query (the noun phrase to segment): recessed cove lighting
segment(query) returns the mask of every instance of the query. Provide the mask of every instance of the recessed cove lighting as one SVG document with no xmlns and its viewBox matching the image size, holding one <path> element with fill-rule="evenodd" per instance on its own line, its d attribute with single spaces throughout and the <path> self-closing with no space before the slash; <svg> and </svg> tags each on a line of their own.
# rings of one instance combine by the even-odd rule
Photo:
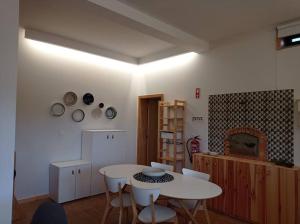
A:
<svg viewBox="0 0 300 224">
<path fill-rule="evenodd" d="M 77 40 L 62 36 L 50 33 L 34 30 L 30 29 L 26 29 L 25 32 L 25 37 L 26 39 L 38 41 L 63 47 L 91 54 L 113 59 L 119 61 L 121 61 L 132 64 L 137 64 L 137 58 L 126 55 L 119 52 L 117 52 L 86 43 Z"/>
<path fill-rule="evenodd" d="M 46 54 L 57 59 L 59 58 L 64 60 L 68 60 L 81 62 L 89 64 L 100 65 L 98 66 L 104 67 L 111 68 L 115 70 L 126 70 L 131 71 L 137 67 L 137 65 L 117 60 L 85 52 L 73 49 L 60 46 L 39 41 L 33 40 L 28 39 L 27 41 L 28 45 L 29 46 L 33 49 L 37 50 L 42 53 Z"/>
<path fill-rule="evenodd" d="M 292 41 L 293 43 L 300 42 L 300 37 L 296 37 L 298 38 L 293 38 Z"/>
<path fill-rule="evenodd" d="M 170 57 L 155 61 L 143 64 L 139 66 L 140 70 L 141 71 L 145 72 L 152 71 L 159 71 L 175 69 L 179 68 L 181 66 L 187 66 L 191 61 L 195 60 L 198 56 L 198 54 L 194 52 L 188 52 L 190 53 L 185 53 L 183 54 Z"/>
<path fill-rule="evenodd" d="M 166 53 L 147 57 L 138 58 L 111 51 L 111 50 L 104 49 L 85 43 L 53 34 L 34 30 L 26 29 L 24 36 L 28 45 L 35 49 L 54 57 L 74 61 L 74 60 L 86 63 L 98 64 L 100 66 L 110 67 L 114 69 L 121 70 L 125 69 L 129 71 L 135 70 L 138 67 L 149 67 L 165 68 L 172 67 L 184 64 L 196 55 L 197 53 L 180 50 L 176 49 L 172 49 Z"/>
</svg>

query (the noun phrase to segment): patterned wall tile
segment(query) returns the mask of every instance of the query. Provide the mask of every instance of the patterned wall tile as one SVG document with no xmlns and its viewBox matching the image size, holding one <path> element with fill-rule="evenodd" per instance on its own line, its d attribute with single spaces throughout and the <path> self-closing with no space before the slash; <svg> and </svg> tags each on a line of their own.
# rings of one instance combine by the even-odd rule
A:
<svg viewBox="0 0 300 224">
<path fill-rule="evenodd" d="M 256 128 L 264 132 L 268 138 L 268 159 L 283 159 L 293 163 L 294 145 L 294 91 L 290 89 L 288 90 L 263 91 L 240 93 L 213 95 L 209 95 L 209 140 L 208 142 L 210 151 L 224 152 L 224 143 L 225 133 L 229 128 L 246 127 Z"/>
</svg>

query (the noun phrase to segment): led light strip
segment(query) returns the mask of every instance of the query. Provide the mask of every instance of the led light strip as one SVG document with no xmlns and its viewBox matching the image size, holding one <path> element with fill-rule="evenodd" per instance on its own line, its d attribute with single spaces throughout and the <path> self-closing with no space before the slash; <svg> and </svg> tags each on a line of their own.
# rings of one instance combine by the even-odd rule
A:
<svg viewBox="0 0 300 224">
<path fill-rule="evenodd" d="M 293 38 L 292 41 L 293 43 L 300 42 L 300 37 L 296 37 L 298 38 Z"/>
</svg>

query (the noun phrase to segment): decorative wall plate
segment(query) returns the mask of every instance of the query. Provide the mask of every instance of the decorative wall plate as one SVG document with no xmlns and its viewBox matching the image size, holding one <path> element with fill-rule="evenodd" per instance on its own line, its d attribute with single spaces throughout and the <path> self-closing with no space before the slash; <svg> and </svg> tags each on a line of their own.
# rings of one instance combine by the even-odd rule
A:
<svg viewBox="0 0 300 224">
<path fill-rule="evenodd" d="M 61 103 L 55 103 L 51 106 L 50 111 L 51 115 L 54 116 L 58 117 L 63 115 L 65 111 L 65 108 L 63 104 Z"/>
<path fill-rule="evenodd" d="M 99 106 L 100 110 L 101 109 L 104 107 L 104 103 L 100 103 Z"/>
<path fill-rule="evenodd" d="M 108 107 L 105 112 L 106 117 L 109 119 L 113 119 L 117 116 L 117 112 L 115 108 L 113 107 Z"/>
<path fill-rule="evenodd" d="M 80 109 L 77 109 L 73 111 L 72 116 L 73 121 L 78 122 L 80 122 L 84 120 L 85 116 L 85 115 L 84 111 Z"/>
<path fill-rule="evenodd" d="M 65 105 L 70 106 L 75 105 L 77 101 L 77 95 L 73 92 L 67 92 L 64 96 L 63 100 L 64 100 Z"/>
<path fill-rule="evenodd" d="M 84 94 L 83 98 L 83 102 L 87 105 L 91 105 L 94 101 L 94 97 L 91 93 L 87 93 L 85 94 Z"/>
</svg>

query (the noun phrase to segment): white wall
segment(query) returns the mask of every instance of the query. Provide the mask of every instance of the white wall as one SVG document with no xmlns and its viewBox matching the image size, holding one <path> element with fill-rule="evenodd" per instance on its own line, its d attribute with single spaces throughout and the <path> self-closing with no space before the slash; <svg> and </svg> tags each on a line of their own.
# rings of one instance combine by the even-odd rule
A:
<svg viewBox="0 0 300 224">
<path fill-rule="evenodd" d="M 136 66 L 131 66 L 120 63 L 113 63 L 109 60 L 65 49 L 52 47 L 23 38 L 25 31 L 21 29 L 19 43 L 19 65 L 17 111 L 16 142 L 17 159 L 16 163 L 17 167 L 16 191 L 18 199 L 26 198 L 37 195 L 48 194 L 48 170 L 50 162 L 78 159 L 81 157 L 81 129 L 123 129 L 129 131 L 131 153 L 127 154 L 129 160 L 135 162 L 135 145 L 136 139 L 135 116 L 136 110 L 134 100 L 136 95 L 134 86 L 133 73 Z M 77 106 L 66 107 L 66 113 L 61 117 L 53 117 L 49 115 L 50 106 L 55 102 L 62 102 L 63 94 L 68 91 L 74 91 L 79 97 Z M 100 115 L 97 106 L 101 101 L 107 106 L 112 105 L 118 110 L 118 116 L 113 120 L 106 119 L 104 112 Z M 80 123 L 73 122 L 71 118 L 71 111 L 76 108 L 83 108 L 86 114 L 85 120 Z M 83 105 L 81 98 L 86 91 L 94 94 L 95 102 L 90 106 Z"/>
<path fill-rule="evenodd" d="M 0 28 L 1 32 L 0 51 L 0 104 L 1 102 L 0 111 L 0 186 L 0 224 L 6 224 L 11 223 L 12 207 L 13 179 L 14 156 L 15 140 L 15 118 L 16 106 L 17 62 L 17 49 L 18 43 L 17 39 L 18 25 L 18 0 L 2 0 L 0 6 Z"/>
<path fill-rule="evenodd" d="M 295 88 L 295 98 L 300 100 L 300 78 L 299 74 L 300 68 L 299 58 L 300 54 L 300 47 L 292 48 L 280 51 L 275 51 L 275 32 L 272 30 L 265 30 L 254 34 L 242 37 L 229 41 L 205 54 L 192 57 L 182 57 L 173 63 L 171 59 L 162 66 L 158 66 L 160 62 L 155 62 L 148 65 L 143 70 L 146 87 L 144 93 L 149 94 L 159 92 L 165 93 L 166 99 L 171 100 L 176 98 L 187 100 L 187 110 L 186 133 L 187 137 L 200 134 L 202 141 L 202 148 L 207 150 L 208 144 L 208 95 L 214 94 L 240 92 L 291 88 Z M 295 128 L 295 163 L 300 165 L 300 128 Z M 199 100 L 194 99 L 194 92 L 196 87 L 201 87 L 201 96 Z M 191 121 L 191 116 L 204 116 L 204 121 Z M 162 69 L 156 69 L 157 66 Z"/>
<path fill-rule="evenodd" d="M 17 111 L 17 138 L 16 142 L 17 156 L 17 198 L 24 198 L 48 193 L 48 166 L 51 161 L 75 159 L 80 158 L 80 133 L 82 129 L 90 128 L 109 129 L 128 129 L 130 133 L 130 141 L 132 153 L 129 155 L 131 160 L 135 162 L 136 130 L 136 100 L 138 95 L 157 93 L 164 93 L 166 100 L 181 99 L 187 100 L 187 110 L 186 133 L 187 137 L 200 134 L 202 141 L 202 148 L 207 149 L 208 139 L 208 95 L 224 93 L 294 88 L 296 100 L 300 98 L 299 74 L 300 66 L 298 60 L 300 53 L 300 46 L 280 51 L 275 51 L 275 32 L 271 30 L 265 30 L 251 35 L 243 36 L 227 42 L 202 55 L 192 54 L 184 55 L 144 65 L 137 68 L 130 68 L 104 61 L 96 63 L 87 56 L 76 57 L 72 54 L 52 52 L 51 48 L 41 49 L 23 38 L 23 29 L 20 33 L 18 94 Z M 91 111 L 96 106 L 88 107 L 78 103 L 78 107 L 83 107 L 87 112 L 87 119 L 79 125 L 71 121 L 70 114 L 71 108 L 67 108 L 66 114 L 60 118 L 49 117 L 49 107 L 53 102 L 60 101 L 66 91 L 74 90 L 80 97 L 84 93 L 90 91 L 96 96 L 96 102 L 103 101 L 107 104 L 115 105 L 120 115 L 115 120 L 109 121 L 102 117 L 98 119 L 91 117 Z M 295 163 L 300 165 L 300 129 L 295 127 Z M 194 91 L 196 87 L 201 87 L 201 96 L 199 101 L 194 98 Z M 205 120 L 192 122 L 191 116 L 203 116 Z"/>
<path fill-rule="evenodd" d="M 283 88 L 281 89 L 290 88 L 295 89 L 295 99 L 300 99 L 300 47 L 295 47 L 291 48 L 288 48 L 277 52 L 276 57 L 277 55 L 277 72 L 278 88 Z M 295 134 L 294 139 L 295 147 L 294 158 L 296 164 L 300 165 L 300 114 L 296 112 L 296 107 L 295 109 L 295 130 L 294 128 Z"/>
</svg>

